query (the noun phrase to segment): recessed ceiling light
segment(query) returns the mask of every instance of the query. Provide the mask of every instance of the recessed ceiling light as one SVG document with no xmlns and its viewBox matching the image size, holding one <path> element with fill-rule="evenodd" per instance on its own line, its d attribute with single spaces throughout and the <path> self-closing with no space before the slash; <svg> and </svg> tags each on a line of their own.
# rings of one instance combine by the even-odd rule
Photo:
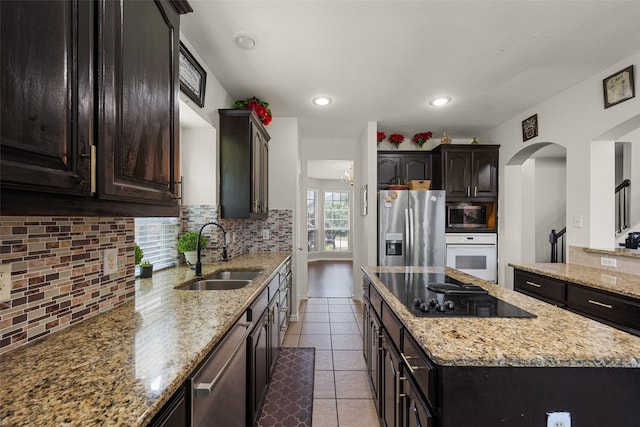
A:
<svg viewBox="0 0 640 427">
<path fill-rule="evenodd" d="M 245 32 L 238 32 L 233 35 L 233 37 L 237 46 L 243 49 L 250 50 L 256 47 L 257 42 L 255 36 L 252 35 Z"/>
<path fill-rule="evenodd" d="M 318 96 L 314 98 L 313 97 L 312 103 L 318 106 L 326 106 L 332 103 L 332 99 L 330 97 L 326 96 Z"/>
<path fill-rule="evenodd" d="M 452 101 L 451 100 L 451 99 L 452 98 L 444 96 L 446 97 L 439 97 L 432 99 L 429 103 L 430 105 L 435 106 L 442 106 L 447 104 Z"/>
</svg>

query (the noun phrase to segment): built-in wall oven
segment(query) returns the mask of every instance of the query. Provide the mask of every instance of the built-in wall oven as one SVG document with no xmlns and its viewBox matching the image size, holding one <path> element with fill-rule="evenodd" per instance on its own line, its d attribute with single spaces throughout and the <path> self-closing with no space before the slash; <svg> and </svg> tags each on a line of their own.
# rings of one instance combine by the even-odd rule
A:
<svg viewBox="0 0 640 427">
<path fill-rule="evenodd" d="M 446 233 L 446 265 L 464 272 L 488 281 L 497 282 L 497 235 L 494 233 Z"/>
</svg>

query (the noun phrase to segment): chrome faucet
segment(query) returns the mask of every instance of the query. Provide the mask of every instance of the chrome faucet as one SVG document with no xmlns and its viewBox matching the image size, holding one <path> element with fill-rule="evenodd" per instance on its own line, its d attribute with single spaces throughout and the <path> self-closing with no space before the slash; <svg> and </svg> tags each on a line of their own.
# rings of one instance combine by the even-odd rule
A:
<svg viewBox="0 0 640 427">
<path fill-rule="evenodd" d="M 216 222 L 209 222 L 204 224 L 201 228 L 199 232 L 196 249 L 197 253 L 197 260 L 195 266 L 195 276 L 202 276 L 201 251 L 201 241 L 200 241 L 202 233 L 205 227 L 209 225 L 214 225 L 218 227 L 222 231 L 223 235 L 222 254 L 221 261 L 228 261 L 228 258 L 226 246 L 226 232 L 222 226 Z"/>
</svg>

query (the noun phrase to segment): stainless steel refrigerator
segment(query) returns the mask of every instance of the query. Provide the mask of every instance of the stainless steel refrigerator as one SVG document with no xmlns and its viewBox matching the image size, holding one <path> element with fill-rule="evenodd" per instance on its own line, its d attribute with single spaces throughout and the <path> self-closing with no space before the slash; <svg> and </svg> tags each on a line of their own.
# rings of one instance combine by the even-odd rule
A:
<svg viewBox="0 0 640 427">
<path fill-rule="evenodd" d="M 444 267 L 446 259 L 445 230 L 445 216 L 446 212 L 445 191 L 393 190 L 380 190 L 378 204 L 378 266 L 435 266 Z"/>
</svg>

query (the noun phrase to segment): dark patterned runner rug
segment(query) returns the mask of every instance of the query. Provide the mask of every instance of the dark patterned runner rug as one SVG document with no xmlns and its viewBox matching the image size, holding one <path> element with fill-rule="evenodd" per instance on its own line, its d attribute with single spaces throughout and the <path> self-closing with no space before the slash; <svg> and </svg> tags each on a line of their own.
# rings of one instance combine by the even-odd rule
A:
<svg viewBox="0 0 640 427">
<path fill-rule="evenodd" d="M 267 390 L 257 423 L 261 427 L 302 427 L 311 426 L 312 418 L 314 380 L 315 358 L 315 348 L 292 348 L 282 347 L 279 353 L 274 370 L 273 376 Z"/>
</svg>

